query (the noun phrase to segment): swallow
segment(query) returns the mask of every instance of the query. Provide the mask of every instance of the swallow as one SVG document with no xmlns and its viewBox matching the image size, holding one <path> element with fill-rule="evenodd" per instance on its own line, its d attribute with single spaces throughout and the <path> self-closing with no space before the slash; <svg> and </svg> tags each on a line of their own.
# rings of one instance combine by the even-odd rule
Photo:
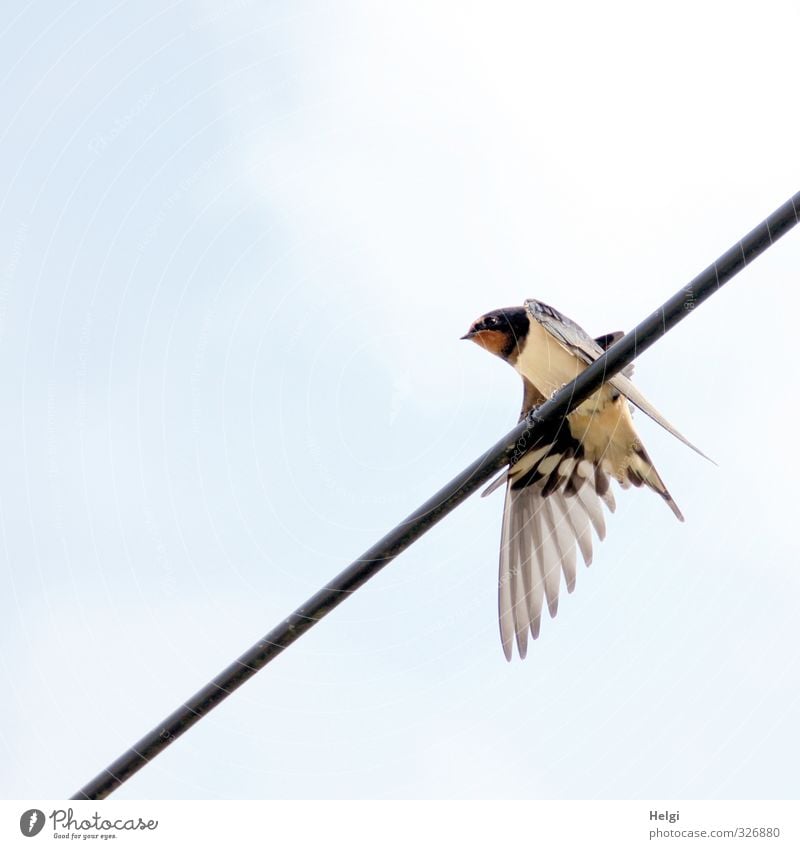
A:
<svg viewBox="0 0 800 849">
<path fill-rule="evenodd" d="M 655 409 L 631 382 L 632 364 L 609 380 L 561 421 L 547 424 L 530 449 L 483 492 L 484 497 L 505 484 L 506 492 L 502 524 L 499 572 L 499 620 L 501 640 L 507 660 L 511 660 L 515 641 L 520 658 L 526 657 L 529 635 L 536 640 L 540 631 L 544 602 L 552 619 L 557 613 L 562 571 L 569 594 L 576 584 L 576 546 L 588 567 L 592 559 L 592 528 L 600 541 L 606 533 L 603 503 L 611 514 L 617 508 L 610 480 L 615 479 L 622 489 L 645 486 L 658 494 L 680 522 L 685 519 L 656 469 L 634 427 L 631 406 L 635 406 L 700 455 L 706 457 Z M 624 335 L 620 331 L 593 338 L 575 322 L 541 301 L 528 299 L 523 306 L 494 310 L 477 319 L 464 337 L 509 363 L 523 378 L 523 400 L 520 420 L 569 382 Z"/>
</svg>

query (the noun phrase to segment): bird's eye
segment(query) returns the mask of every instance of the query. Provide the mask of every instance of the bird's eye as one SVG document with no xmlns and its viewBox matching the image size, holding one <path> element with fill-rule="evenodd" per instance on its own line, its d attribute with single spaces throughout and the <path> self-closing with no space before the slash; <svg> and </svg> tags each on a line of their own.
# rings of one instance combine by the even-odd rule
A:
<svg viewBox="0 0 800 849">
<path fill-rule="evenodd" d="M 495 316 L 488 316 L 484 321 L 485 327 L 493 327 L 497 326 L 498 322 L 498 318 Z"/>
</svg>

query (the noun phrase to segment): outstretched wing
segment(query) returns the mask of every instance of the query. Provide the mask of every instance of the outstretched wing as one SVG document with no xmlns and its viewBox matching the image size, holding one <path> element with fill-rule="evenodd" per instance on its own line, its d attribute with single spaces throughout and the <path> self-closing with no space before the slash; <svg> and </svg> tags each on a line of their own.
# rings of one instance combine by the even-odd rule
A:
<svg viewBox="0 0 800 849">
<path fill-rule="evenodd" d="M 540 630 L 542 609 L 546 601 L 551 618 L 556 615 L 562 572 L 569 593 L 574 590 L 576 579 L 576 546 L 588 567 L 592 557 L 592 527 L 600 540 L 606 535 L 602 502 L 613 512 L 615 504 L 608 476 L 601 468 L 585 459 L 581 445 L 568 434 L 568 429 L 561 427 L 543 444 L 526 454 L 508 473 L 502 528 L 499 571 L 499 620 L 502 644 L 506 658 L 510 661 L 515 640 L 521 659 L 526 656 L 529 633 L 535 640 Z"/>
<path fill-rule="evenodd" d="M 525 300 L 525 306 L 530 316 L 542 325 L 553 338 L 589 365 L 605 352 L 598 341 L 591 337 L 577 324 L 550 306 L 534 299 Z M 616 390 L 626 397 L 629 401 L 679 440 L 706 459 L 711 460 L 676 429 L 646 398 L 629 379 L 631 371 L 623 370 L 608 381 Z M 613 339 L 611 344 L 617 340 Z"/>
</svg>

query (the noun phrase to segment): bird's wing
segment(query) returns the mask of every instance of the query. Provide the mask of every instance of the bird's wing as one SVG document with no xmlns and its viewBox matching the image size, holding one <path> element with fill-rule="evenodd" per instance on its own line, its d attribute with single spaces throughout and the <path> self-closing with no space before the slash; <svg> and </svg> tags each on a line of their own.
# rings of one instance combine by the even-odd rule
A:
<svg viewBox="0 0 800 849">
<path fill-rule="evenodd" d="M 568 592 L 573 592 L 576 579 L 576 542 L 587 567 L 592 559 L 592 527 L 600 540 L 606 535 L 602 502 L 613 512 L 615 505 L 608 475 L 584 458 L 581 444 L 570 436 L 564 427 L 551 431 L 550 438 L 524 456 L 508 473 L 502 528 L 499 569 L 499 618 L 501 638 L 506 658 L 510 660 L 515 640 L 520 657 L 525 658 L 529 633 L 535 640 L 540 630 L 542 609 L 545 601 L 551 617 L 556 616 L 562 571 Z"/>
<path fill-rule="evenodd" d="M 577 324 L 551 307 L 538 301 L 532 299 L 526 301 L 525 305 L 530 315 L 536 320 L 562 345 L 588 364 L 593 362 L 604 353 L 604 349 Z M 705 454 L 678 431 L 646 398 L 634 385 L 629 378 L 630 374 L 624 370 L 607 381 L 633 404 L 676 438 L 706 459 L 711 460 Z"/>
</svg>

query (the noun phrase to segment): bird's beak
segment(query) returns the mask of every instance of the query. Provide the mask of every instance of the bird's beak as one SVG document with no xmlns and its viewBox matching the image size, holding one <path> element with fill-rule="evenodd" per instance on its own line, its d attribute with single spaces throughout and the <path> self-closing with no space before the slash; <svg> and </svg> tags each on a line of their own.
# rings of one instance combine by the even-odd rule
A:
<svg viewBox="0 0 800 849">
<path fill-rule="evenodd" d="M 477 335 L 477 332 L 471 329 L 466 333 L 466 334 L 459 338 L 462 340 L 469 340 L 473 338 Z"/>
</svg>

